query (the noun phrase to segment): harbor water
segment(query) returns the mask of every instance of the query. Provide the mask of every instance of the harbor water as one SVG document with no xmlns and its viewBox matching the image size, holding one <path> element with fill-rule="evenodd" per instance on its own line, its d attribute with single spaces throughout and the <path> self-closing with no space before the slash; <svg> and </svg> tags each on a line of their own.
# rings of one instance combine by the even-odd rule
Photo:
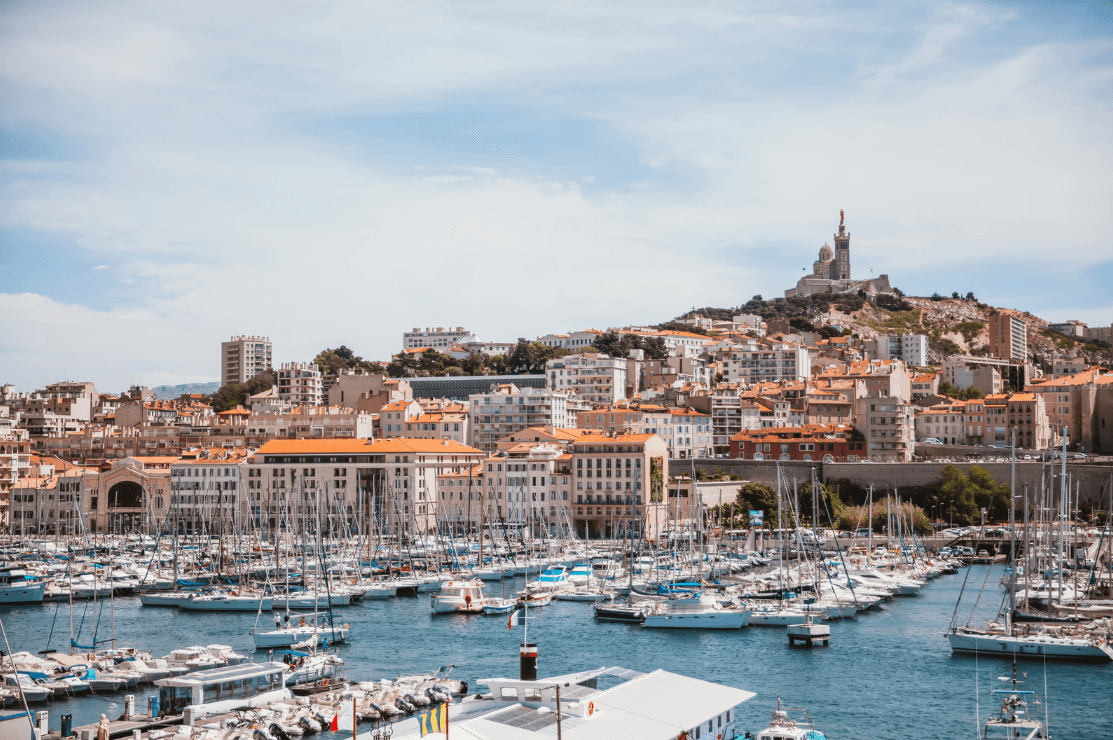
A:
<svg viewBox="0 0 1113 740">
<path fill-rule="evenodd" d="M 1010 660 L 952 655 L 944 636 L 965 578 L 969 580 L 957 619 L 966 622 L 984 581 L 985 585 L 973 622 L 978 625 L 995 616 L 1002 597 L 999 566 L 974 566 L 955 575 L 944 575 L 926 584 L 920 596 L 896 598 L 877 610 L 831 624 L 832 642 L 829 647 L 789 648 L 784 628 L 748 627 L 736 632 L 648 630 L 636 625 L 595 622 L 590 604 L 558 601 L 530 612 L 529 639 L 539 645 L 539 676 L 617 665 L 645 672 L 660 668 L 752 691 L 758 695 L 738 708 L 741 728 L 755 731 L 764 727 L 778 696 L 788 705 L 808 708 L 818 728 L 831 739 L 976 738 L 980 725 L 1001 704 L 990 692 L 1006 685 L 997 678 L 1011 675 Z M 338 610 L 337 622 L 350 624 L 353 641 L 337 648 L 351 680 L 374 680 L 425 672 L 454 663 L 453 677 L 469 681 L 473 693 L 480 678 L 517 675 L 517 645 L 523 637 L 523 626 L 509 631 L 507 617 L 431 614 L 429 594 L 416 597 L 369 600 Z M 82 643 L 110 638 L 163 655 L 180 646 L 226 644 L 260 662 L 267 652 L 254 650 L 249 631 L 256 622 L 256 614 L 190 612 L 141 606 L 137 597 L 123 597 L 105 605 L 97 625 L 91 602 L 74 602 L 73 628 Z M 1025 687 L 1045 697 L 1048 730 L 1054 738 L 1113 738 L 1113 664 L 1099 665 L 1023 661 L 1018 670 L 1027 673 Z M 69 604 L 0 608 L 11 650 L 36 653 L 49 648 L 68 652 L 71 618 Z M 48 703 L 51 729 L 58 729 L 60 714 L 73 714 L 74 726 L 94 722 L 103 713 L 114 719 L 123 711 L 124 692 Z M 508 595 L 525 584 L 523 578 L 487 584 L 490 596 Z M 136 710 L 145 711 L 151 686 L 136 690 Z M 272 627 L 275 611 L 259 617 L 260 628 Z"/>
</svg>

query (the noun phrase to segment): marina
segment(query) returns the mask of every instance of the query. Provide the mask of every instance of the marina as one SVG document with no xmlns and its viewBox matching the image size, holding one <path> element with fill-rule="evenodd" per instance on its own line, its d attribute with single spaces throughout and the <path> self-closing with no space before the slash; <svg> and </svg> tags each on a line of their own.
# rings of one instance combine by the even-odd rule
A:
<svg viewBox="0 0 1113 740">
<path fill-rule="evenodd" d="M 995 677 L 1009 673 L 1009 657 L 980 652 L 977 658 L 951 652 L 945 634 L 965 584 L 989 584 L 972 616 L 984 622 L 993 620 L 1008 579 L 1003 565 L 974 565 L 930 579 L 909 596 L 895 596 L 848 619 L 824 619 L 799 604 L 799 614 L 830 630 L 830 645 L 818 650 L 789 649 L 786 626 L 761 628 L 735 625 L 727 629 L 661 629 L 642 623 L 656 614 L 698 617 L 703 613 L 746 613 L 719 603 L 724 592 L 706 587 L 701 597 L 686 593 L 639 595 L 596 603 L 554 600 L 544 606 L 530 606 L 521 622 L 528 622 L 530 639 L 538 643 L 540 672 L 552 676 L 615 666 L 648 675 L 659 669 L 754 693 L 758 700 L 742 703 L 734 710 L 738 729 L 757 733 L 769 723 L 769 708 L 779 694 L 792 706 L 806 706 L 828 738 L 885 738 L 916 732 L 918 711 L 931 713 L 944 738 L 968 734 L 978 721 L 977 696 L 984 709 L 994 703 Z M 331 648 L 348 678 L 358 684 L 426 673 L 453 664 L 452 677 L 476 686 L 481 677 L 515 675 L 514 656 L 524 625 L 507 630 L 507 611 L 494 619 L 471 608 L 462 597 L 517 604 L 516 594 L 551 596 L 552 567 L 488 582 L 462 580 L 456 612 L 437 613 L 437 591 L 403 590 L 407 595 L 362 600 L 332 611 L 333 628 L 349 630 L 354 637 Z M 112 649 L 124 652 L 130 644 L 168 658 L 129 661 L 152 677 L 182 664 L 190 674 L 129 683 L 133 670 L 115 679 L 116 671 L 93 671 L 101 688 L 79 696 L 68 692 L 30 709 L 48 711 L 51 730 L 57 732 L 61 716 L 70 714 L 73 727 L 94 724 L 102 713 L 114 719 L 124 710 L 125 691 L 141 709 L 162 692 L 158 684 L 180 682 L 226 658 L 241 655 L 259 667 L 284 659 L 281 647 L 257 649 L 253 637 L 273 631 L 275 614 L 264 612 L 178 610 L 143 606 L 138 595 L 112 597 L 107 609 L 89 599 L 74 608 L 75 627 L 86 640 L 94 615 L 99 615 L 98 640 L 115 638 Z M 1111 666 L 1038 661 L 1020 664 L 1030 678 L 1046 676 L 1048 701 L 1041 706 L 1049 725 L 1099 737 L 1109 721 L 1100 710 L 1113 678 Z M 6 606 L 0 612 L 12 650 L 45 660 L 39 651 L 56 649 L 59 661 L 69 658 L 69 602 Z M 330 620 L 319 611 L 292 612 L 295 631 L 303 619 L 327 632 Z M 745 599 L 746 609 L 779 608 L 775 599 Z M 310 635 L 307 647 L 290 649 L 291 654 L 309 655 L 318 640 Z M 897 701 L 906 708 L 901 713 L 886 710 Z M 775 556 L 765 568 L 777 570 Z"/>
</svg>

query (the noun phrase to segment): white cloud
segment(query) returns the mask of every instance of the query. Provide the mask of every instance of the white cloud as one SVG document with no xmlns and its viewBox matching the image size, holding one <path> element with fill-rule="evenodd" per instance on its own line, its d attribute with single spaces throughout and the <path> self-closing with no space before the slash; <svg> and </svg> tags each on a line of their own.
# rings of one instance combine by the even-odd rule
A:
<svg viewBox="0 0 1113 740">
<path fill-rule="evenodd" d="M 341 341 L 370 357 L 386 358 L 408 326 L 464 324 L 490 340 L 669 317 L 693 305 L 731 305 L 755 293 L 775 295 L 795 281 L 846 207 L 857 268 L 901 276 L 944 261 L 960 269 L 974 257 L 1050 259 L 1086 264 L 1106 257 L 1113 189 L 1110 106 L 1102 94 L 1109 72 L 1087 60 L 1089 39 L 1055 39 L 974 58 L 968 46 L 999 26 L 1028 22 L 976 4 L 943 7 L 922 22 L 893 17 L 916 42 L 903 47 L 865 11 L 834 13 L 789 3 L 747 8 L 715 3 L 692 7 L 565 3 L 534 10 L 496 3 L 413 7 L 338 2 L 272 5 L 263 23 L 257 7 L 230 6 L 212 14 L 195 5 L 71 6 L 47 17 L 32 4 L 9 16 L 0 73 L 11 89 L 0 123 L 36 126 L 79 141 L 83 154 L 64 161 L 10 160 L 0 163 L 0 225 L 60 235 L 94 256 L 99 276 L 125 287 L 117 309 L 100 311 L 30 295 L 3 295 L 4 317 L 45 313 L 55 324 L 81 331 L 74 347 L 25 375 L 32 384 L 84 372 L 116 385 L 214 379 L 219 341 L 230 333 L 263 333 L 274 338 L 279 360 L 303 360 Z M 458 119 L 461 102 L 530 110 L 539 119 L 589 121 L 635 152 L 643 169 L 615 176 L 601 160 L 575 173 L 541 145 L 533 159 L 413 164 L 389 158 L 390 139 L 359 155 L 306 121 L 351 117 Z M 27 327 L 4 340 L 6 367 L 32 354 L 39 331 Z M 783 87 L 760 79 L 770 73 L 785 75 Z M 985 298 L 985 282 L 965 281 Z"/>
</svg>

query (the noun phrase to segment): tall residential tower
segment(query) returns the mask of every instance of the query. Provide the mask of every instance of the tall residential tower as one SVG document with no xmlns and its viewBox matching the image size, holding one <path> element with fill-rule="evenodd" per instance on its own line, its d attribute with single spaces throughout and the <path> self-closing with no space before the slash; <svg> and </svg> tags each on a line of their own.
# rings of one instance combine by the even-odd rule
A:
<svg viewBox="0 0 1113 740">
<path fill-rule="evenodd" d="M 233 383 L 243 384 L 259 373 L 272 370 L 272 344 L 269 338 L 243 335 L 232 337 L 230 341 L 221 342 L 221 386 Z"/>
</svg>

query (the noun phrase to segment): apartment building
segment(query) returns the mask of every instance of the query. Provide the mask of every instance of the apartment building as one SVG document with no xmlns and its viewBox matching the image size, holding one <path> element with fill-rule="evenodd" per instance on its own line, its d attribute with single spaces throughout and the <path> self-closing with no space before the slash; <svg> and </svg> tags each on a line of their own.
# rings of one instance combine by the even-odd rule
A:
<svg viewBox="0 0 1113 740">
<path fill-rule="evenodd" d="M 811 374 L 810 354 L 805 346 L 778 340 L 753 337 L 747 337 L 718 355 L 720 371 L 727 382 L 752 384 L 768 381 L 795 380 L 806 380 Z"/>
<path fill-rule="evenodd" d="M 596 338 L 604 332 L 592 329 L 564 334 L 551 334 L 538 337 L 536 341 L 546 346 L 555 347 L 575 351 L 581 351 L 592 345 Z"/>
<path fill-rule="evenodd" d="M 997 446 L 1010 446 L 1013 442 L 1013 430 L 1016 429 L 1016 444 L 1019 448 L 1040 450 L 1052 448 L 1052 432 L 1043 395 L 1031 392 L 989 395 L 983 401 L 987 423 L 987 443 Z"/>
<path fill-rule="evenodd" d="M 925 367 L 929 364 L 928 359 L 928 339 L 926 335 L 910 334 L 879 334 L 874 341 L 874 358 L 881 360 L 898 359 L 910 367 Z"/>
<path fill-rule="evenodd" d="M 31 476 L 31 442 L 27 430 L 16 427 L 18 419 L 5 416 L 0 416 L 0 509 L 2 509 L 4 493 L 11 489 L 16 481 Z M 0 511 L 0 520 L 4 512 Z"/>
<path fill-rule="evenodd" d="M 272 370 L 273 358 L 273 347 L 268 337 L 241 335 L 232 337 L 229 341 L 221 343 L 221 386 L 234 383 L 243 384 L 260 373 Z"/>
<path fill-rule="evenodd" d="M 915 447 L 915 410 L 904 398 L 888 396 L 869 396 L 856 399 L 855 407 L 855 426 L 865 442 L 868 459 L 878 462 L 911 462 Z"/>
<path fill-rule="evenodd" d="M 248 435 L 270 439 L 280 438 L 345 438 L 350 437 L 368 439 L 374 434 L 374 415 L 341 406 L 316 406 L 300 405 L 286 410 L 264 411 L 252 411 L 240 422 L 228 422 L 244 424 Z"/>
<path fill-rule="evenodd" d="M 700 458 L 713 456 L 711 416 L 689 408 L 681 409 L 664 407 L 651 404 L 642 404 L 638 406 L 622 405 L 577 413 L 577 427 L 607 433 L 657 434 L 665 441 L 671 457 L 675 459 Z"/>
<path fill-rule="evenodd" d="M 573 530 L 571 503 L 571 464 L 573 456 L 560 447 L 542 443 L 520 443 L 485 461 L 483 465 L 483 478 L 480 482 L 486 492 L 485 517 L 496 526 L 505 525 L 533 535 L 568 536 Z M 468 513 L 460 506 L 458 497 L 456 506 L 460 508 L 451 514 L 457 516 Z"/>
<path fill-rule="evenodd" d="M 251 513 L 242 507 L 241 495 L 243 486 L 242 473 L 247 450 L 227 450 L 215 448 L 187 452 L 170 465 L 169 507 L 165 519 L 172 531 L 178 534 L 202 534 L 213 535 L 232 534 L 245 521 L 243 517 Z"/>
<path fill-rule="evenodd" d="M 999 311 L 989 316 L 987 323 L 989 330 L 989 342 L 988 347 L 990 354 L 994 357 L 1020 364 L 1025 364 L 1028 358 L 1027 347 L 1027 324 L 1018 317 L 1010 313 Z"/>
<path fill-rule="evenodd" d="M 462 327 L 446 327 L 425 328 L 415 327 L 411 332 L 404 332 L 402 348 L 408 350 L 419 348 L 431 348 L 443 353 L 447 353 L 448 349 L 456 345 L 472 342 L 478 342 L 478 338 L 471 332 Z"/>
<path fill-rule="evenodd" d="M 1085 327 L 1083 330 L 1083 339 L 1090 341 L 1094 341 L 1102 343 L 1106 346 L 1113 346 L 1113 325 L 1098 327 Z"/>
<path fill-rule="evenodd" d="M 1084 359 L 1080 358 L 1055 358 L 1053 361 L 1053 367 L 1052 378 L 1055 380 L 1068 376 L 1074 376 L 1086 370 L 1089 366 Z"/>
<path fill-rule="evenodd" d="M 497 386 L 487 393 L 469 396 L 468 423 L 468 432 L 471 438 L 471 445 L 486 452 L 494 452 L 500 439 L 529 427 L 575 427 L 575 416 L 568 412 L 568 397 L 566 391 L 549 388 L 520 388 L 510 382 Z"/>
<path fill-rule="evenodd" d="M 923 443 L 926 439 L 937 439 L 941 444 L 962 445 L 967 444 L 966 433 L 966 404 L 962 401 L 921 410 L 915 417 L 916 440 Z"/>
<path fill-rule="evenodd" d="M 853 421 L 854 401 L 856 395 L 854 384 L 846 381 L 830 381 L 811 385 L 807 393 L 804 423 L 808 425 L 849 424 Z"/>
<path fill-rule="evenodd" d="M 293 405 L 303 404 L 317 406 L 323 403 L 324 393 L 321 369 L 314 363 L 284 363 L 278 371 L 278 392 L 280 400 L 285 403 Z"/>
<path fill-rule="evenodd" d="M 933 372 L 928 373 L 918 373 L 912 376 L 911 381 L 911 399 L 915 400 L 935 395 L 939 392 L 940 377 L 939 373 Z"/>
<path fill-rule="evenodd" d="M 9 514 L 10 534 L 24 536 L 61 535 L 82 535 L 86 530 L 83 522 L 84 510 L 82 500 L 86 470 L 45 463 L 37 466 L 33 477 L 22 478 L 10 492 Z"/>
<path fill-rule="evenodd" d="M 902 360 L 875 360 L 849 363 L 845 368 L 827 370 L 817 376 L 816 380 L 840 380 L 861 383 L 865 390 L 857 395 L 881 396 L 898 398 L 906 403 L 911 400 L 912 393 L 911 386 L 912 376 Z"/>
<path fill-rule="evenodd" d="M 847 461 L 854 462 L 866 456 L 865 441 L 851 425 L 835 424 L 818 424 L 795 427 L 770 428 L 744 431 L 732 436 L 730 443 L 730 457 L 759 461 L 763 460 L 840 462 Z"/>
<path fill-rule="evenodd" d="M 469 426 L 468 411 L 465 405 L 455 404 L 447 408 L 436 410 L 424 410 L 419 414 L 408 419 L 403 424 L 402 437 L 420 439 L 448 439 L 461 444 L 467 444 L 469 440 Z"/>
<path fill-rule="evenodd" d="M 737 383 L 724 383 L 711 390 L 711 409 L 712 445 L 714 454 L 729 454 L 731 437 L 741 431 L 761 428 L 762 424 L 761 414 L 763 409 L 753 400 L 742 396 L 742 390 Z"/>
<path fill-rule="evenodd" d="M 304 526 L 315 530 L 318 520 L 322 529 L 349 528 L 357 521 L 373 531 L 412 536 L 435 530 L 438 499 L 437 476 L 447 473 L 463 473 L 487 457 L 480 451 L 450 440 L 401 439 L 346 439 L 314 440 L 272 440 L 248 457 L 245 466 L 248 515 L 271 531 L 288 529 L 299 533 Z"/>
<path fill-rule="evenodd" d="M 641 517 L 646 505 L 663 502 L 669 462 L 667 445 L 659 436 L 650 434 L 585 434 L 573 444 L 573 519 L 575 532 L 585 539 L 612 538 L 631 531 L 639 534 Z"/>
<path fill-rule="evenodd" d="M 627 363 L 625 359 L 617 359 L 601 353 L 585 353 L 550 359 L 546 364 L 547 385 L 552 390 L 573 392 L 581 398 L 594 404 L 612 405 L 626 398 Z"/>
<path fill-rule="evenodd" d="M 964 436 L 968 445 L 984 445 L 988 430 L 984 399 L 974 399 L 964 403 L 962 407 L 964 412 Z"/>
<path fill-rule="evenodd" d="M 697 355 L 710 345 L 716 344 L 716 340 L 705 335 L 691 332 L 668 330 L 658 330 L 648 327 L 628 327 L 617 330 L 619 334 L 637 335 L 646 338 L 660 338 L 671 355 L 683 357 Z"/>
</svg>

